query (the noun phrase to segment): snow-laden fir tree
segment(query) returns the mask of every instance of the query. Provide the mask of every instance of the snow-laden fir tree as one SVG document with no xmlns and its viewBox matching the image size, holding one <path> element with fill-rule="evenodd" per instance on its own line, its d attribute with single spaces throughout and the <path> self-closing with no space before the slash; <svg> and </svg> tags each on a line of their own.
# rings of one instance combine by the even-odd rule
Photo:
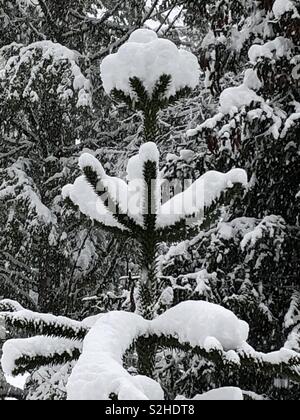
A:
<svg viewBox="0 0 300 420">
<path fill-rule="evenodd" d="M 61 287 L 66 287 L 62 276 L 64 268 L 70 273 L 75 264 L 70 257 L 70 252 L 74 253 L 75 238 L 65 237 L 70 228 L 68 212 L 64 212 L 64 204 L 60 194 L 61 185 L 69 179 L 69 168 L 74 168 L 76 147 L 76 140 L 81 138 L 83 126 L 78 120 L 83 118 L 91 104 L 90 83 L 82 73 L 78 64 L 78 54 L 52 41 L 42 41 L 25 46 L 21 44 L 11 44 L 0 49 L 1 62 L 0 81 L 2 89 L 0 94 L 1 106 L 0 118 L 1 122 L 1 154 L 0 187 L 1 213 L 0 222 L 2 235 L 1 236 L 0 274 L 2 283 L 2 293 L 17 298 L 29 307 L 55 311 L 53 293 Z M 84 237 L 84 228 L 79 235 Z"/>
<path fill-rule="evenodd" d="M 84 175 L 63 189 L 63 196 L 79 207 L 81 212 L 93 220 L 96 227 L 115 233 L 121 241 L 130 236 L 137 244 L 140 271 L 134 296 L 136 312 L 113 312 L 96 316 L 80 322 L 66 318 L 40 314 L 9 305 L 10 312 L 2 312 L 1 316 L 8 330 L 18 330 L 31 338 L 7 340 L 3 349 L 2 365 L 5 372 L 14 375 L 43 368 L 49 366 L 56 372 L 56 384 L 60 382 L 62 395 L 65 387 L 68 399 L 161 399 L 172 394 L 172 389 L 162 390 L 156 365 L 164 348 L 179 350 L 182 354 L 195 355 L 214 364 L 227 379 L 228 385 L 243 386 L 246 378 L 259 372 L 260 376 L 299 379 L 297 368 L 300 362 L 298 354 L 287 347 L 270 354 L 259 353 L 247 344 L 249 329 L 247 323 L 238 319 L 232 312 L 217 305 L 201 301 L 186 301 L 158 315 L 156 304 L 162 290 L 157 258 L 160 244 L 180 241 L 198 233 L 219 216 L 219 206 L 232 201 L 247 185 L 247 175 L 243 170 L 234 169 L 225 174 L 213 171 L 207 173 L 171 199 L 163 194 L 164 181 L 159 170 L 159 153 L 156 144 L 158 111 L 195 88 L 199 75 L 198 62 L 192 54 L 178 49 L 172 42 L 158 39 L 154 32 L 143 30 L 134 33 L 118 52 L 103 61 L 101 71 L 105 90 L 115 99 L 139 110 L 143 118 L 143 141 L 138 154 L 130 159 L 127 169 L 127 182 L 107 175 L 99 161 L 92 154 L 83 154 L 78 162 Z M 242 391 L 237 388 L 227 388 L 216 391 L 221 399 L 243 399 Z M 209 394 L 195 399 L 210 399 L 213 394 Z"/>
<path fill-rule="evenodd" d="M 220 79 L 221 85 L 227 88 L 221 93 L 219 112 L 210 119 L 199 119 L 199 127 L 194 131 L 189 131 L 185 147 L 193 149 L 196 153 L 188 162 L 178 156 L 171 156 L 165 170 L 170 179 L 178 172 L 187 171 L 198 177 L 207 167 L 219 170 L 226 170 L 236 165 L 246 168 L 251 180 L 245 199 L 223 214 L 223 222 L 191 241 L 182 243 L 170 249 L 163 262 L 162 272 L 169 280 L 175 296 L 173 304 L 189 298 L 199 298 L 221 304 L 229 308 L 250 324 L 250 344 L 262 351 L 271 351 L 287 343 L 295 350 L 299 351 L 299 151 L 299 1 L 279 1 L 257 2 L 247 11 L 240 12 L 240 23 L 237 28 L 233 20 L 220 19 L 227 27 L 226 40 L 222 34 L 223 45 L 232 46 L 232 37 L 240 41 L 239 62 L 249 63 L 233 78 L 231 74 Z M 256 392 L 278 399 L 298 399 L 300 389 L 291 381 L 258 381 L 255 385 Z M 207 367 L 197 366 L 189 371 L 197 390 L 203 377 L 199 373 L 205 371 L 210 379 L 212 373 Z M 232 78 L 232 86 L 228 86 L 228 77 Z M 198 152 L 200 143 L 205 152 Z"/>
</svg>

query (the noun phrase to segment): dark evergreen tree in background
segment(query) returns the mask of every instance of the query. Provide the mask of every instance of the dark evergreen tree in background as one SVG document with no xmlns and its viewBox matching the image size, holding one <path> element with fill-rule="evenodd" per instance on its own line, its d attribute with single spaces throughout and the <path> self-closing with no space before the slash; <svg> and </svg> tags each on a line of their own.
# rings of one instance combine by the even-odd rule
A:
<svg viewBox="0 0 300 420">
<path fill-rule="evenodd" d="M 186 147 L 195 151 L 193 159 L 187 161 L 177 156 L 172 157 L 165 170 L 169 177 L 187 172 L 196 177 L 208 168 L 227 169 L 236 165 L 246 168 L 251 181 L 251 187 L 239 207 L 239 219 L 232 218 L 232 211 L 224 214 L 223 223 L 190 243 L 183 244 L 168 255 L 163 268 L 165 274 L 174 276 L 174 269 L 178 276 L 175 290 L 176 302 L 192 297 L 215 301 L 233 309 L 252 326 L 251 343 L 265 352 L 280 347 L 289 337 L 294 336 L 294 348 L 299 350 L 299 167 L 299 75 L 298 71 L 299 35 L 299 2 L 290 2 L 290 9 L 282 11 L 272 2 L 253 2 L 250 9 L 235 8 L 235 19 L 228 21 L 228 14 L 221 19 L 219 14 L 225 12 L 222 8 L 215 13 L 221 28 L 214 32 L 213 45 L 221 38 L 225 56 L 227 60 L 226 48 L 232 49 L 232 38 L 236 39 L 237 27 L 243 42 L 239 55 L 239 64 L 251 60 L 234 77 L 229 68 L 222 66 L 222 73 L 213 73 L 220 86 L 229 87 L 226 74 L 231 74 L 232 86 L 239 86 L 247 74 L 252 74 L 252 88 L 271 108 L 250 103 L 218 119 L 207 120 L 200 119 L 198 127 L 186 143 Z M 277 381 L 268 385 L 274 398 L 298 399 L 299 391 L 293 384 Z M 271 49 L 268 56 L 264 53 L 255 58 L 255 44 Z M 277 53 L 275 46 L 284 41 L 287 46 L 283 53 Z M 198 14 L 188 17 L 196 26 Z M 192 373 L 197 384 L 198 368 Z M 211 69 L 213 65 L 209 59 L 206 65 Z M 258 382 L 258 390 L 266 387 Z M 247 2 L 235 2 L 240 5 Z M 238 16 L 239 26 L 235 21 Z M 195 278 L 195 271 L 200 274 Z M 209 21 L 214 22 L 214 16 Z"/>
</svg>

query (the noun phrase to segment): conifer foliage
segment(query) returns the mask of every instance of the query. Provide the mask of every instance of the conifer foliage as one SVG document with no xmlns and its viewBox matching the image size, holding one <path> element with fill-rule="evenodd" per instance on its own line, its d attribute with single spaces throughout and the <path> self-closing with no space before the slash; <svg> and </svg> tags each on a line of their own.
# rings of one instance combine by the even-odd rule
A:
<svg viewBox="0 0 300 420">
<path fill-rule="evenodd" d="M 188 299 L 204 299 L 227 307 L 251 325 L 249 343 L 263 352 L 273 351 L 288 342 L 295 351 L 299 349 L 298 305 L 294 301 L 299 289 L 299 110 L 299 1 L 271 1 L 250 2 L 220 2 L 223 6 L 207 20 L 212 23 L 212 32 L 204 39 L 201 50 L 205 59 L 201 65 L 204 70 L 210 69 L 207 75 L 218 82 L 220 90 L 216 95 L 217 107 L 208 118 L 200 117 L 188 136 L 185 148 L 190 148 L 196 152 L 189 162 L 174 156 L 169 165 L 170 174 L 186 171 L 199 175 L 207 168 L 227 170 L 233 166 L 243 167 L 248 173 L 250 185 L 243 200 L 228 211 L 221 223 L 189 242 L 182 243 L 170 249 L 163 262 L 163 273 L 168 279 L 168 287 L 172 286 L 175 303 Z M 292 382 L 272 381 L 255 384 L 257 394 L 266 394 L 276 399 L 299 399 L 299 387 Z M 197 389 L 201 381 L 199 372 L 211 372 L 208 367 L 198 366 L 195 361 L 195 368 L 190 369 L 191 381 Z M 188 20 L 195 26 L 200 25 L 196 15 L 190 13 Z M 227 67 L 230 63 L 230 54 L 235 54 L 234 68 Z M 231 6 L 232 15 L 226 12 L 226 4 Z M 217 49 L 218 61 L 213 56 Z M 225 59 L 226 65 L 218 66 Z"/>
<path fill-rule="evenodd" d="M 158 313 L 157 304 L 164 290 L 162 274 L 159 268 L 159 250 L 162 245 L 190 240 L 220 218 L 222 205 L 233 206 L 249 186 L 245 170 L 228 168 L 228 173 L 208 171 L 179 194 L 165 196 L 166 189 L 160 167 L 160 153 L 155 143 L 159 134 L 157 121 L 159 112 L 177 101 L 197 86 L 199 71 L 197 59 L 190 53 L 183 53 L 170 41 L 159 40 L 153 31 L 137 30 L 117 52 L 103 60 L 101 70 L 104 88 L 114 99 L 141 113 L 143 130 L 139 152 L 129 160 L 127 168 L 127 181 L 109 176 L 99 160 L 89 153 L 82 154 L 78 162 L 83 175 L 62 190 L 66 200 L 79 208 L 82 213 L 93 221 L 95 228 L 114 233 L 120 241 L 129 238 L 135 242 L 138 256 L 139 273 L 134 297 L 136 313 L 116 311 L 79 321 L 24 310 L 12 302 L 1 302 L 1 316 L 8 330 L 19 331 L 30 338 L 16 338 L 6 341 L 3 349 L 2 366 L 6 373 L 15 375 L 25 372 L 34 372 L 50 365 L 58 376 L 61 372 L 63 390 L 58 393 L 60 398 L 77 399 L 146 399 L 161 400 L 173 394 L 173 389 L 163 390 L 157 367 L 163 351 L 170 350 L 209 362 L 224 380 L 223 386 L 236 387 L 232 392 L 240 392 L 240 398 L 257 390 L 251 384 L 251 378 L 286 379 L 299 382 L 300 355 L 292 348 L 292 339 L 280 350 L 269 353 L 256 352 L 248 343 L 249 326 L 231 311 L 213 303 L 201 301 L 186 301 Z M 245 249 L 252 241 L 251 235 L 243 241 Z M 298 309 L 298 297 L 295 293 L 293 311 Z M 156 80 L 152 80 L 153 73 L 148 70 L 152 64 L 155 69 Z M 250 102 L 258 102 L 253 94 Z M 230 392 L 221 388 L 220 394 Z M 186 398 L 196 397 L 187 393 Z M 132 374 L 132 363 L 136 374 Z"/>
</svg>

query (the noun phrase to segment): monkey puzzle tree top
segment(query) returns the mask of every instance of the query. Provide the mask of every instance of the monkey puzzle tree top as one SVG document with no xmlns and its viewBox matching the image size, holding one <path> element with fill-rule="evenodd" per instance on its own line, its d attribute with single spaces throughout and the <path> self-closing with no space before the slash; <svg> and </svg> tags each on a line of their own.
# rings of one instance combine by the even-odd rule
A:
<svg viewBox="0 0 300 420">
<path fill-rule="evenodd" d="M 165 94 L 166 97 L 174 96 L 179 91 L 187 87 L 193 89 L 198 85 L 200 73 L 200 68 L 197 58 L 191 53 L 182 49 L 178 49 L 176 45 L 170 41 L 165 39 L 159 39 L 156 33 L 150 30 L 141 29 L 134 32 L 126 43 L 122 45 L 116 54 L 111 54 L 104 59 L 101 66 L 101 74 L 105 91 L 109 94 L 115 89 L 123 91 L 127 95 L 131 96 L 132 100 L 136 98 L 135 93 L 131 86 L 130 79 L 136 77 L 142 82 L 148 94 L 152 94 L 155 88 L 157 82 L 161 76 L 166 75 L 171 76 L 171 80 Z"/>
</svg>

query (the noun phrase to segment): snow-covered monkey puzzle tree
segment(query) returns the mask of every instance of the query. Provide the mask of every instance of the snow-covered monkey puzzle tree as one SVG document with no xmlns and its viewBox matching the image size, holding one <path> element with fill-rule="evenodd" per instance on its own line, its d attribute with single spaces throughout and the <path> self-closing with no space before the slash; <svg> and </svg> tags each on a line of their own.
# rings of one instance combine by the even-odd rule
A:
<svg viewBox="0 0 300 420">
<path fill-rule="evenodd" d="M 173 243 L 193 236 L 219 218 L 219 206 L 231 200 L 247 186 L 247 175 L 242 169 L 234 169 L 227 173 L 209 172 L 171 198 L 162 193 L 168 191 L 159 171 L 159 152 L 155 142 L 158 132 L 158 113 L 196 87 L 199 77 L 199 68 L 197 60 L 191 53 L 178 49 L 172 42 L 158 38 L 154 31 L 138 30 L 132 34 L 128 42 L 121 47 L 118 52 L 107 57 L 102 64 L 101 71 L 104 88 L 113 98 L 139 111 L 143 118 L 143 140 L 138 154 L 129 159 L 127 170 L 127 182 L 107 175 L 103 167 L 95 157 L 89 154 L 82 154 L 79 163 L 83 174 L 75 183 L 64 188 L 63 195 L 94 221 L 95 225 L 116 235 L 121 239 L 132 238 L 138 243 L 140 270 L 135 298 L 136 313 L 113 312 L 80 322 L 48 315 L 37 314 L 14 307 L 10 301 L 2 302 L 7 328 L 13 326 L 30 335 L 39 334 L 39 336 L 27 339 L 10 340 L 4 343 L 2 365 L 7 374 L 16 374 L 31 371 L 48 364 L 63 368 L 69 364 L 67 370 L 71 373 L 66 386 L 68 399 L 148 399 L 159 400 L 165 398 L 155 367 L 157 356 L 162 348 L 176 349 L 207 359 L 228 373 L 228 385 L 243 385 L 243 378 L 256 372 L 274 377 L 299 379 L 297 368 L 300 363 L 300 356 L 288 348 L 269 354 L 258 353 L 247 344 L 249 327 L 231 312 L 217 305 L 199 301 L 185 302 L 158 316 L 155 307 L 160 295 L 160 276 L 157 259 L 161 242 Z M 125 363 L 127 352 L 137 355 L 138 363 L 135 377 L 123 366 L 130 367 L 129 363 Z M 222 391 L 218 397 L 242 398 L 242 392 L 233 389 Z"/>
<path fill-rule="evenodd" d="M 189 233 L 187 219 L 197 216 L 203 216 L 205 210 L 213 205 L 227 189 L 246 183 L 246 174 L 240 170 L 235 170 L 227 174 L 209 173 L 181 194 L 176 196 L 162 205 L 161 180 L 159 174 L 159 152 L 154 142 L 158 133 L 157 117 L 160 110 L 183 96 L 197 85 L 199 78 L 199 68 L 197 60 L 191 53 L 178 49 L 171 41 L 158 39 L 156 33 L 148 30 L 138 30 L 132 34 L 128 42 L 123 45 L 118 52 L 107 57 L 102 63 L 101 72 L 105 90 L 116 100 L 127 103 L 130 107 L 140 110 L 143 116 L 144 143 L 141 147 L 138 155 L 132 157 L 127 168 L 128 186 L 124 181 L 107 176 L 102 166 L 93 156 L 85 154 L 80 157 L 80 166 L 84 174 L 74 185 L 65 187 L 64 194 L 85 213 L 91 217 L 95 211 L 101 213 L 95 217 L 105 228 L 115 229 L 117 234 L 133 237 L 140 245 L 140 263 L 141 273 L 138 286 L 137 311 L 145 319 L 150 320 L 154 318 L 154 309 L 158 296 L 158 280 L 157 265 L 158 247 L 161 242 L 171 242 L 184 239 Z M 154 340 L 139 338 L 137 345 L 140 372 L 153 378 L 156 345 Z M 88 191 L 92 197 L 87 196 Z"/>
</svg>

